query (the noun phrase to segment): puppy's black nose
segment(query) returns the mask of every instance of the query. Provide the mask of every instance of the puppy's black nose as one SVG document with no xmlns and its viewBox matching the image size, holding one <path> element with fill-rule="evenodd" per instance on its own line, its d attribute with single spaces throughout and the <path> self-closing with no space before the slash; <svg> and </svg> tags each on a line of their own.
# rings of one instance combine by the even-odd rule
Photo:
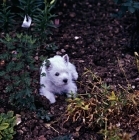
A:
<svg viewBox="0 0 139 140">
<path fill-rule="evenodd" d="M 66 83 L 68 82 L 68 79 L 63 79 L 63 82 Z"/>
</svg>

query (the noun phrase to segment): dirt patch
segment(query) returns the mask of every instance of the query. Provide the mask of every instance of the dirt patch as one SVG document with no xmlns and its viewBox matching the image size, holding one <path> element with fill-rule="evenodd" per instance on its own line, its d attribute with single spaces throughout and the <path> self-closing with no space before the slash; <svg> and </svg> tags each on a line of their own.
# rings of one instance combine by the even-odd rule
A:
<svg viewBox="0 0 139 140">
<path fill-rule="evenodd" d="M 80 82 L 85 83 L 87 82 L 81 77 L 85 71 L 85 67 L 90 70 L 100 77 L 106 84 L 111 86 L 115 91 L 120 89 L 120 87 L 126 88 L 129 83 L 134 90 L 139 90 L 139 77 L 135 58 L 134 53 L 132 46 L 129 50 L 130 27 L 136 19 L 129 14 L 122 18 L 113 18 L 111 15 L 117 11 L 117 7 L 110 1 L 104 1 L 98 2 L 94 0 L 74 1 L 58 0 L 57 7 L 54 12 L 58 14 L 57 18 L 60 23 L 58 28 L 53 30 L 53 35 L 51 36 L 52 42 L 55 42 L 60 48 L 54 52 L 49 51 L 46 53 L 42 53 L 43 56 L 48 56 L 50 57 L 56 54 L 62 55 L 66 53 L 70 56 L 70 61 L 74 63 L 77 68 L 79 74 L 78 85 L 78 94 L 84 94 L 84 89 L 80 87 Z M 45 121 L 37 118 L 35 112 L 25 111 L 15 111 L 22 115 L 22 123 L 15 127 L 17 132 L 13 140 L 50 140 L 58 136 L 65 136 L 68 140 L 68 136 L 71 135 L 73 139 L 82 140 L 86 140 L 95 139 L 99 140 L 103 139 L 102 135 L 98 134 L 99 128 L 95 127 L 93 130 L 85 126 L 81 127 L 79 131 L 76 130 L 82 125 L 81 121 L 73 123 L 70 119 L 63 125 L 62 119 L 62 115 L 65 111 L 67 106 L 66 98 L 67 97 L 63 95 L 56 98 L 57 102 L 51 106 L 47 99 L 42 97 L 37 98 L 37 104 L 44 107 L 52 116 L 50 122 Z M 131 125 L 129 121 L 129 116 L 134 114 L 128 114 L 130 115 L 124 114 L 124 118 L 123 123 L 126 127 L 124 129 L 129 131 L 135 133 L 133 139 L 139 139 L 138 126 L 138 122 L 135 123 L 135 125 Z M 3 105 L 0 105 L 0 112 L 4 112 L 10 109 L 12 108 L 9 106 L 7 107 L 7 103 L 3 103 Z M 3 95 L 0 95 L 1 99 L 3 98 Z M 139 113 L 135 114 L 139 117 Z M 7 110 L 5 110 L 6 106 Z M 120 114 L 119 117 L 120 120 Z"/>
</svg>

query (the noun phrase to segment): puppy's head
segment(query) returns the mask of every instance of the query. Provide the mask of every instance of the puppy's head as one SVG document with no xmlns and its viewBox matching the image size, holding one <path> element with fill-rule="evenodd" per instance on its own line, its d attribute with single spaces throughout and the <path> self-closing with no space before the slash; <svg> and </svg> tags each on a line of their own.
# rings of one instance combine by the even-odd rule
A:
<svg viewBox="0 0 139 140">
<path fill-rule="evenodd" d="M 64 55 L 63 57 L 56 55 L 58 56 L 54 56 L 53 58 L 48 59 L 48 63 L 47 61 L 46 66 L 47 77 L 51 83 L 55 85 L 56 86 L 60 87 L 66 85 L 67 85 L 71 78 L 70 71 L 68 69 L 68 65 L 69 59 L 68 55 Z"/>
</svg>

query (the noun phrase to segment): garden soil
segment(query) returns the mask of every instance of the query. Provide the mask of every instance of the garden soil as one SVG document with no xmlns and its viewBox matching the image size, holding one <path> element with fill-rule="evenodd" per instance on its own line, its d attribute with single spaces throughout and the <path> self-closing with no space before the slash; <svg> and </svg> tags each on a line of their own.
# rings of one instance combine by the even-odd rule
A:
<svg viewBox="0 0 139 140">
<path fill-rule="evenodd" d="M 54 20 L 55 24 L 59 27 L 53 29 L 53 33 L 50 37 L 51 42 L 55 42 L 59 49 L 52 51 L 42 52 L 41 55 L 51 57 L 57 54 L 61 55 L 68 54 L 71 62 L 75 64 L 76 67 L 79 74 L 79 78 L 77 82 L 79 94 L 85 94 L 85 89 L 80 86 L 80 82 L 86 84 L 86 79 L 81 77 L 85 73 L 86 69 L 90 70 L 97 76 L 101 77 L 101 80 L 111 87 L 114 91 L 118 91 L 120 88 L 127 89 L 128 86 L 131 86 L 133 90 L 138 91 L 139 89 L 139 78 L 137 66 L 134 51 L 138 51 L 138 48 L 134 48 L 130 43 L 130 39 L 132 35 L 132 29 L 136 21 L 134 15 L 127 13 L 121 18 L 117 18 L 112 15 L 118 13 L 118 6 L 111 1 L 107 0 L 96 1 L 98 0 L 58 0 L 57 5 L 54 11 L 58 16 Z M 79 121 L 73 123 L 72 119 L 68 119 L 64 124 L 64 119 L 63 114 L 65 113 L 67 105 L 66 96 L 62 95 L 61 96 L 57 96 L 55 104 L 49 104 L 49 101 L 44 97 L 37 95 L 36 104 L 45 108 L 51 116 L 50 122 L 42 119 L 38 119 L 36 113 L 28 110 L 18 111 L 14 108 L 11 108 L 7 103 L 3 103 L 0 107 L 0 112 L 5 112 L 8 110 L 14 110 L 16 113 L 21 115 L 21 123 L 15 127 L 16 133 L 13 140 L 51 140 L 59 136 L 64 136 L 65 136 L 65 140 L 69 137 L 74 140 L 103 140 L 102 136 L 99 132 L 100 128 L 96 126 L 93 129 L 89 128 Z M 139 120 L 133 124 L 128 121 L 135 115 L 131 113 L 130 115 L 126 114 L 124 116 L 122 129 L 134 136 L 132 138 L 136 140 L 139 139 Z M 136 117 L 139 117 L 139 113 L 137 109 Z M 33 75 L 38 76 L 38 80 L 40 79 L 38 73 Z M 0 95 L 1 100 L 4 95 Z M 58 138 L 62 140 L 62 137 Z"/>
</svg>

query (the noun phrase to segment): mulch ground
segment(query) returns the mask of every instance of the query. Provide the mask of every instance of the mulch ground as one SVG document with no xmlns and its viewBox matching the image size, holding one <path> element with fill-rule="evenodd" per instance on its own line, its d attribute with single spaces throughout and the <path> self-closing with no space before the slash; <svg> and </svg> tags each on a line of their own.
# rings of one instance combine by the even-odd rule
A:
<svg viewBox="0 0 139 140">
<path fill-rule="evenodd" d="M 134 16 L 128 13 L 122 18 L 116 18 L 112 17 L 112 14 L 116 13 L 118 8 L 112 1 L 107 1 L 103 0 L 98 2 L 97 0 L 86 0 L 82 1 L 76 0 L 68 0 L 70 1 L 62 0 L 57 1 L 57 6 L 54 11 L 58 15 L 57 19 L 59 20 L 59 27 L 53 30 L 53 34 L 51 37 L 51 41 L 56 43 L 59 48 L 55 51 L 50 51 L 41 54 L 44 56 L 48 56 L 50 57 L 56 54 L 62 55 L 66 53 L 69 55 L 71 62 L 75 64 L 76 67 L 79 74 L 78 82 L 86 83 L 85 78 L 81 79 L 86 67 L 101 78 L 106 84 L 111 86 L 116 92 L 120 87 L 127 88 L 129 83 L 134 90 L 139 90 L 139 77 L 135 58 L 134 53 L 134 48 L 130 44 L 131 30 L 135 20 Z M 13 140 L 50 140 L 58 136 L 65 136 L 65 139 L 68 139 L 68 135 L 72 135 L 72 139 L 79 140 L 102 140 L 103 136 L 97 133 L 100 129 L 96 127 L 93 130 L 84 126 L 78 130 L 81 124 L 78 122 L 73 123 L 72 120 L 68 120 L 63 126 L 62 115 L 65 111 L 67 106 L 66 96 L 62 95 L 57 97 L 56 100 L 57 100 L 55 104 L 50 105 L 47 99 L 40 97 L 37 99 L 37 103 L 42 102 L 41 105 L 47 109 L 49 113 L 53 116 L 49 122 L 42 120 L 37 118 L 35 112 L 31 112 L 27 110 L 19 112 L 17 113 L 21 114 L 22 121 L 16 128 L 16 134 Z M 139 139 L 139 122 L 136 122 L 135 125 L 130 126 L 129 118 L 125 114 L 125 118 L 124 122 L 125 126 L 125 130 L 131 132 L 129 133 L 134 133 L 133 138 L 135 140 Z M 0 111 L 5 113 L 5 107 L 8 110 L 12 108 L 7 108 L 6 104 L 3 103 L 3 105 L 0 105 Z M 84 94 L 84 89 L 78 85 L 78 94 Z M 139 118 L 139 111 L 137 113 L 137 114 Z"/>
</svg>

